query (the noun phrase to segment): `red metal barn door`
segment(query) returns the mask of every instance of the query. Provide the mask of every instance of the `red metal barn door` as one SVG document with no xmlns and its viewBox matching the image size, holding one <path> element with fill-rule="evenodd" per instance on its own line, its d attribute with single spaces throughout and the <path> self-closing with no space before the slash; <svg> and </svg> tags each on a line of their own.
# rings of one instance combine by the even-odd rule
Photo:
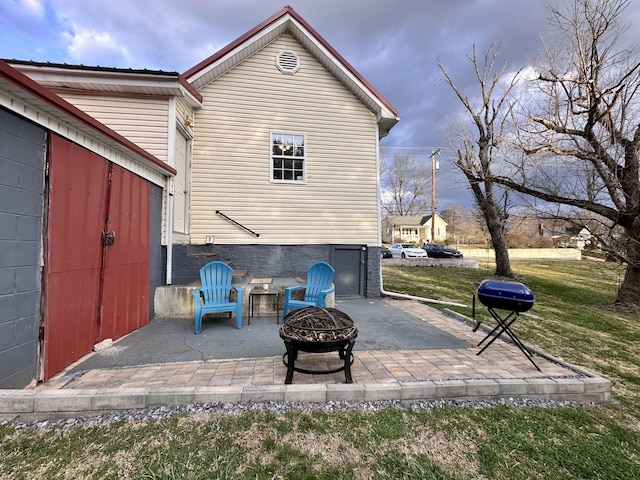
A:
<svg viewBox="0 0 640 480">
<path fill-rule="evenodd" d="M 104 159 L 72 143 L 54 135 L 50 135 L 49 154 L 49 189 L 48 224 L 45 232 L 44 255 L 44 331 L 41 368 L 42 377 L 46 380 L 89 352 L 96 341 L 102 256 L 101 232 L 104 224 L 109 163 Z"/>
<path fill-rule="evenodd" d="M 97 341 L 101 341 L 108 338 L 116 339 L 148 323 L 149 319 L 150 259 L 150 187 L 147 181 L 116 165 L 112 165 L 107 220 L 105 231 L 113 233 L 112 239 L 108 241 L 104 251 L 104 267 L 102 291 L 102 313 L 99 321 Z"/>
</svg>

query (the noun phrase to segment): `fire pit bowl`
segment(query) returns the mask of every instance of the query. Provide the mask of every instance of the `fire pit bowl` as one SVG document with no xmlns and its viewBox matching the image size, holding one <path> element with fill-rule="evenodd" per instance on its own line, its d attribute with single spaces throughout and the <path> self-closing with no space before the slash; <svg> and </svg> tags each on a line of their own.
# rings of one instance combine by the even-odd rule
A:
<svg viewBox="0 0 640 480">
<path fill-rule="evenodd" d="M 345 313 L 333 308 L 308 307 L 303 309 L 293 310 L 286 316 L 280 329 L 280 337 L 284 340 L 286 351 L 283 356 L 283 363 L 288 367 L 285 384 L 291 384 L 294 371 L 310 374 L 329 374 L 344 371 L 346 383 L 352 383 L 350 368 L 354 359 L 352 351 L 357 335 L 357 330 L 351 318 Z M 337 350 L 340 359 L 344 360 L 344 364 L 339 368 L 328 370 L 311 370 L 294 367 L 299 351 L 310 353 L 325 353 Z"/>
<path fill-rule="evenodd" d="M 477 289 L 477 294 L 480 301 L 487 307 L 495 309 L 515 311 L 520 313 L 528 311 L 533 307 L 534 301 L 534 296 L 531 290 L 523 284 L 519 282 L 487 279 L 482 281 Z"/>
</svg>

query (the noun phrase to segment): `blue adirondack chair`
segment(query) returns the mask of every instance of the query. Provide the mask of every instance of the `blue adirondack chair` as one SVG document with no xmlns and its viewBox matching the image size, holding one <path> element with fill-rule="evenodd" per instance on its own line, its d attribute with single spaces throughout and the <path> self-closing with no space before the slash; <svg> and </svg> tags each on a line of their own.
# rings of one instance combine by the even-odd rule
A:
<svg viewBox="0 0 640 480">
<path fill-rule="evenodd" d="M 325 307 L 325 300 L 327 295 L 335 290 L 332 286 L 335 272 L 332 266 L 324 262 L 320 262 L 313 265 L 308 269 L 307 276 L 307 284 L 285 288 L 285 295 L 283 313 L 283 318 L 285 318 L 289 310 L 310 307 Z M 298 300 L 292 299 L 292 292 L 305 288 L 304 300 Z"/>
<path fill-rule="evenodd" d="M 218 261 L 214 261 L 202 267 L 199 272 L 202 288 L 190 291 L 194 299 L 195 309 L 195 334 L 199 334 L 201 329 L 202 321 L 203 316 L 209 313 L 234 312 L 236 316 L 236 323 L 239 330 L 242 326 L 242 304 L 244 288 L 232 285 L 232 279 L 233 269 L 223 262 Z M 230 301 L 230 294 L 232 290 L 236 290 L 237 298 L 235 301 Z"/>
</svg>

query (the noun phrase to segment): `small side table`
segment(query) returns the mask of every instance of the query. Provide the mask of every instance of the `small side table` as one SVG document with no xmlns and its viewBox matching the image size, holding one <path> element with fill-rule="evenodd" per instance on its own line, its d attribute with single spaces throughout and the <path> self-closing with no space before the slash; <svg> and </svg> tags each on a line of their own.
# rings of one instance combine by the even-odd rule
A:
<svg viewBox="0 0 640 480">
<path fill-rule="evenodd" d="M 251 319 L 254 315 L 254 309 L 255 297 L 267 296 L 274 296 L 276 304 L 276 321 L 278 325 L 279 323 L 280 298 L 278 293 L 273 291 L 265 290 L 261 288 L 259 289 L 256 288 L 251 290 L 249 297 L 249 306 L 250 314 L 248 320 L 248 325 L 252 324 L 251 323 Z"/>
</svg>

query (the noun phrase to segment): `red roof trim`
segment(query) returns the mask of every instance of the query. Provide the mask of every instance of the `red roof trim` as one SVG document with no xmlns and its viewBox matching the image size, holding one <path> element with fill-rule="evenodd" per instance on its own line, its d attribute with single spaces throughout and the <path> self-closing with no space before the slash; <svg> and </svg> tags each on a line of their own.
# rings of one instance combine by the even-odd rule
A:
<svg viewBox="0 0 640 480">
<path fill-rule="evenodd" d="M 127 149 L 138 156 L 144 157 L 149 162 L 159 167 L 168 173 L 176 175 L 177 171 L 172 167 L 132 142 L 106 126 L 65 100 L 12 67 L 4 61 L 0 60 L 0 76 L 4 78 L 13 84 L 37 98 L 52 106 L 61 112 L 77 120 L 91 128 L 101 135 L 120 144 Z"/>
<path fill-rule="evenodd" d="M 242 44 L 284 16 L 289 15 L 298 22 L 321 44 L 333 55 L 337 58 L 341 65 L 345 68 L 361 82 L 365 87 L 371 91 L 373 95 L 391 111 L 393 115 L 398 116 L 398 111 L 351 65 L 314 29 L 296 12 L 289 5 L 285 7 L 217 52 L 185 72 L 182 76 L 189 78 L 211 65 Z"/>
<path fill-rule="evenodd" d="M 179 83 L 198 101 L 201 105 L 203 101 L 203 97 L 197 89 L 191 84 L 187 81 L 184 75 L 179 75 L 178 77 Z"/>
<path fill-rule="evenodd" d="M 227 45 L 199 63 L 182 74 L 187 79 L 212 64 L 243 43 L 291 11 L 292 11 L 291 7 L 287 6 L 282 9 L 258 25 Z"/>
</svg>

